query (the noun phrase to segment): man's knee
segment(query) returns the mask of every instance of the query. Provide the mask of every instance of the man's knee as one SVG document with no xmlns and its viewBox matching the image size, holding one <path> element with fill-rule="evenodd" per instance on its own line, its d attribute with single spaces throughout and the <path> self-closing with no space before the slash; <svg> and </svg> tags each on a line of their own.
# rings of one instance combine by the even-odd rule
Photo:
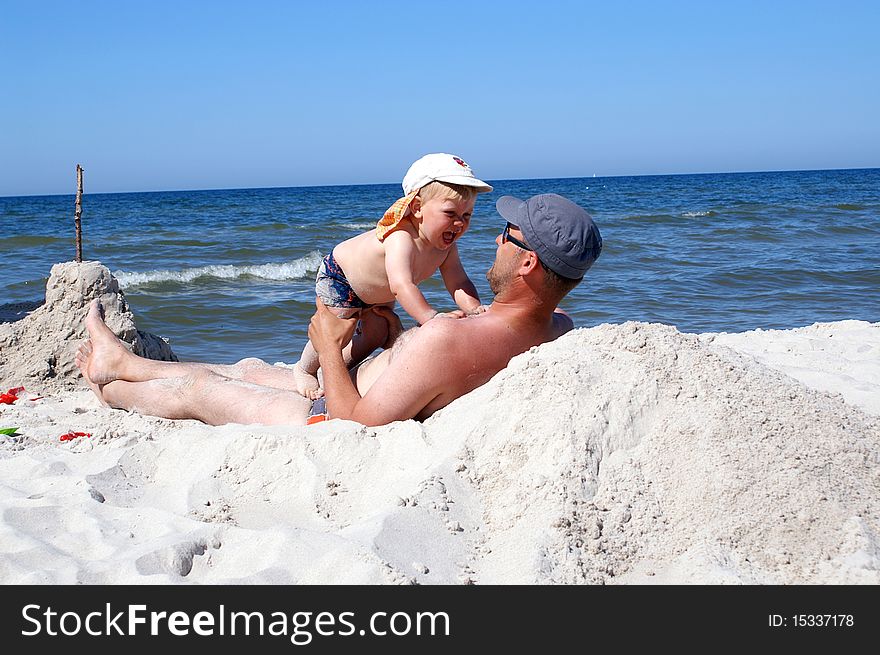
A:
<svg viewBox="0 0 880 655">
<path fill-rule="evenodd" d="M 234 365 L 239 368 L 244 372 L 263 367 L 270 366 L 265 361 L 258 358 L 251 357 L 240 360 Z"/>
<path fill-rule="evenodd" d="M 225 381 L 231 379 L 226 376 L 210 370 L 206 369 L 204 370 L 198 370 L 179 378 L 175 378 L 177 389 L 181 396 L 185 398 L 202 398 L 210 394 L 212 389 L 215 389 Z"/>
</svg>

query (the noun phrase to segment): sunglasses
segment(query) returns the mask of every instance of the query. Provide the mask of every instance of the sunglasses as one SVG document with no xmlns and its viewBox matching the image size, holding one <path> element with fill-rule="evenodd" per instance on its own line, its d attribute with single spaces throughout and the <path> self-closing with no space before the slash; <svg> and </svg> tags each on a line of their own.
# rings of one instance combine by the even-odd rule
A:
<svg viewBox="0 0 880 655">
<path fill-rule="evenodd" d="M 509 222 L 507 222 L 506 226 L 501 236 L 501 240 L 502 244 L 508 241 L 520 248 L 527 251 L 533 251 L 533 249 L 531 248 L 522 241 L 510 235 L 510 229 L 518 229 L 518 227 L 513 225 Z"/>
</svg>

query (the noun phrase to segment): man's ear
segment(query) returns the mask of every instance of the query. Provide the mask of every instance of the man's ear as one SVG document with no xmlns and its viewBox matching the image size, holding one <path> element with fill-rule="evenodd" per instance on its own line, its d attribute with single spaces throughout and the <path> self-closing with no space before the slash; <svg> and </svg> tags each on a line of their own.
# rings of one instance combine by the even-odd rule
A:
<svg viewBox="0 0 880 655">
<path fill-rule="evenodd" d="M 524 277 L 532 273 L 537 269 L 541 267 L 536 254 L 532 251 L 524 251 L 523 257 L 521 258 L 519 270 L 519 274 Z"/>
<path fill-rule="evenodd" d="M 543 291 L 546 287 L 546 280 L 543 268 L 536 254 L 532 251 L 526 251 L 520 263 L 518 273 L 525 285 L 534 291 L 538 300 L 539 304 L 544 302 L 542 298 Z"/>
</svg>

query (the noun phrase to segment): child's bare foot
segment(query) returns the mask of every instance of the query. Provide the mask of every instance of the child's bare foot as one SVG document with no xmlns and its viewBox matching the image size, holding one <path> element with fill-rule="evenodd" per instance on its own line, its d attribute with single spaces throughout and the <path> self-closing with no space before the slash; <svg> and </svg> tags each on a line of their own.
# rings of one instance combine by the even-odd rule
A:
<svg viewBox="0 0 880 655">
<path fill-rule="evenodd" d="M 93 300 L 90 307 L 85 323 L 89 336 L 88 347 L 83 346 L 77 354 L 77 364 L 88 382 L 99 387 L 121 378 L 126 364 L 134 356 L 107 326 L 104 321 L 103 308 L 98 300 Z"/>
<path fill-rule="evenodd" d="M 305 397 L 311 400 L 316 400 L 324 395 L 323 389 L 321 389 L 316 375 L 312 375 L 303 368 L 299 362 L 293 368 L 296 387 L 296 391 Z"/>
</svg>

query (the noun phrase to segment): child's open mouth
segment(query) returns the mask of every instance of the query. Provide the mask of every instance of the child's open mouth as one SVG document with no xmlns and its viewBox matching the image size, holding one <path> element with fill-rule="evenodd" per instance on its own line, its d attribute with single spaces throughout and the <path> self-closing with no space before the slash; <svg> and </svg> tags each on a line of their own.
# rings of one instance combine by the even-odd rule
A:
<svg viewBox="0 0 880 655">
<path fill-rule="evenodd" d="M 445 245 L 451 245 L 457 237 L 457 233 L 453 231 L 447 231 L 442 234 L 442 238 Z"/>
</svg>

